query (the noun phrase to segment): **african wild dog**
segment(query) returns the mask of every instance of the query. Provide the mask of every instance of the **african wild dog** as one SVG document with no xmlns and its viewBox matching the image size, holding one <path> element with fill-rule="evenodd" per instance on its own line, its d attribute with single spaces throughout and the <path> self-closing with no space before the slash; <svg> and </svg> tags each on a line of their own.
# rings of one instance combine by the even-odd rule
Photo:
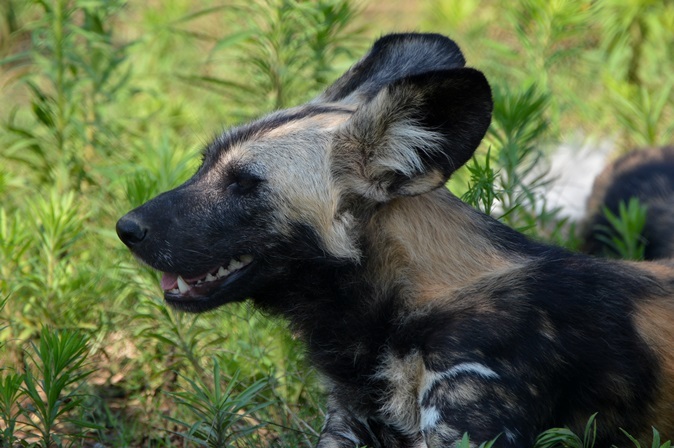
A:
<svg viewBox="0 0 674 448">
<path fill-rule="evenodd" d="M 626 203 L 633 197 L 638 199 L 641 204 L 646 206 L 646 221 L 641 235 L 645 245 L 644 259 L 651 260 L 674 257 L 674 147 L 660 147 L 634 151 L 629 153 L 607 166 L 595 180 L 592 192 L 587 204 L 588 216 L 585 220 L 582 231 L 583 251 L 592 254 L 615 255 L 600 237 L 606 233 L 603 229 L 610 225 L 602 210 L 606 206 L 614 215 L 618 215 L 620 201 Z"/>
<path fill-rule="evenodd" d="M 674 271 L 665 265 L 624 263 L 592 258 L 534 242 L 461 202 L 444 187 L 449 176 L 470 158 L 489 126 L 492 107 L 490 88 L 481 72 L 464 66 L 464 58 L 452 40 L 434 34 L 395 34 L 378 39 L 369 53 L 316 99 L 303 106 L 277 112 L 217 137 L 205 150 L 202 166 L 188 182 L 155 198 L 121 218 L 116 227 L 120 237 L 142 261 L 165 273 L 161 282 L 167 303 L 178 309 L 197 313 L 249 297 L 257 307 L 286 317 L 307 345 L 309 358 L 324 375 L 330 388 L 327 418 L 318 447 L 451 447 L 466 431 L 476 444 L 498 436 L 496 446 L 530 447 L 539 431 L 562 424 L 579 430 L 593 413 L 598 412 L 598 447 L 627 441 L 617 428 L 647 439 L 652 423 L 669 437 L 674 427 Z"/>
</svg>

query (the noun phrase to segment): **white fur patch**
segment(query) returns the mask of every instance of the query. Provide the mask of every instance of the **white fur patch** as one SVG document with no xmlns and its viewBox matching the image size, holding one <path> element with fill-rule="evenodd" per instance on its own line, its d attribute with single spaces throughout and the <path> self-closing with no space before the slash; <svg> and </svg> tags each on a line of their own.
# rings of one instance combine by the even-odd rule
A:
<svg viewBox="0 0 674 448">
<path fill-rule="evenodd" d="M 379 175 L 385 172 L 399 172 L 410 177 L 426 171 L 424 164 L 418 151 L 426 153 L 438 152 L 443 140 L 441 134 L 423 129 L 413 121 L 407 120 L 390 126 L 388 135 L 384 142 L 379 143 L 380 147 L 376 159 L 372 161 L 375 175 Z"/>
<path fill-rule="evenodd" d="M 460 363 L 446 371 L 443 375 L 444 377 L 449 378 L 455 377 L 461 374 L 467 373 L 468 374 L 476 374 L 476 375 L 486 379 L 499 378 L 499 375 L 494 371 L 488 367 L 482 364 L 473 362 L 468 362 L 466 363 Z"/>
<path fill-rule="evenodd" d="M 429 407 L 421 407 L 421 418 L 420 427 L 421 431 L 425 431 L 432 428 L 436 426 L 441 417 L 440 413 L 435 406 Z"/>
<path fill-rule="evenodd" d="M 504 428 L 503 434 L 510 443 L 514 443 L 517 439 L 517 435 L 512 431 L 506 428 Z"/>
<path fill-rule="evenodd" d="M 455 378 L 463 374 L 474 375 L 484 379 L 497 379 L 501 377 L 493 370 L 483 364 L 472 362 L 468 362 L 458 364 L 443 372 L 425 371 L 423 382 L 419 392 L 419 400 L 421 401 L 428 392 L 438 381 Z"/>
<path fill-rule="evenodd" d="M 357 436 L 351 431 L 347 430 L 348 431 L 344 431 L 338 432 L 335 434 L 346 439 L 354 443 L 355 446 L 359 446 L 361 443 Z"/>
<path fill-rule="evenodd" d="M 382 413 L 386 416 L 389 423 L 400 431 L 410 435 L 417 434 L 419 426 L 419 416 L 417 396 L 420 375 L 422 371 L 422 361 L 420 356 L 416 351 L 403 358 L 399 358 L 392 354 L 388 354 L 376 377 L 382 379 L 390 384 L 387 396 L 381 407 Z"/>
</svg>

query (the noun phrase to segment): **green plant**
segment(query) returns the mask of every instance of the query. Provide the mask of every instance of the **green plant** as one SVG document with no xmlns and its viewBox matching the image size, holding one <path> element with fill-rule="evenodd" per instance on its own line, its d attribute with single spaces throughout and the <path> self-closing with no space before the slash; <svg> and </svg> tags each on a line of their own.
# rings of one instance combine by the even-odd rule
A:
<svg viewBox="0 0 674 448">
<path fill-rule="evenodd" d="M 39 264 L 44 267 L 44 271 L 34 277 L 41 283 L 34 288 L 39 292 L 49 296 L 56 293 L 64 281 L 62 277 L 68 273 L 59 272 L 62 267 L 61 261 L 66 257 L 73 246 L 83 235 L 83 219 L 75 203 L 75 196 L 72 191 L 62 195 L 52 190 L 49 198 L 37 197 L 31 206 L 31 215 L 35 217 L 35 226 L 33 235 L 37 236 L 37 251 L 40 259 Z"/>
<path fill-rule="evenodd" d="M 16 211 L 10 212 L 4 207 L 0 207 L 0 291 L 5 292 L 9 292 L 13 289 L 18 288 L 16 284 L 10 284 L 9 279 L 14 278 L 12 274 L 25 272 L 26 262 L 25 256 L 31 245 L 32 234 L 28 226 L 23 225 L 25 218 L 23 214 Z"/>
<path fill-rule="evenodd" d="M 150 152 L 144 147 L 135 147 L 131 150 L 132 162 L 128 161 L 122 165 L 124 174 L 123 181 L 128 204 L 132 207 L 136 207 L 164 191 L 174 188 L 189 177 L 195 168 L 198 158 L 195 151 L 177 151 L 167 137 L 163 136 L 159 142 L 153 145 L 154 150 Z"/>
<path fill-rule="evenodd" d="M 595 412 L 588 420 L 585 426 L 582 438 L 568 428 L 552 428 L 543 432 L 537 438 L 533 448 L 592 448 L 596 445 L 597 431 L 597 415 Z M 671 448 L 671 441 L 662 442 L 659 432 L 654 428 L 652 428 L 653 436 L 651 448 Z M 642 444 L 622 428 L 621 431 L 633 444 L 637 448 L 641 448 Z"/>
<path fill-rule="evenodd" d="M 45 197 L 38 196 L 30 200 L 20 212 L 16 211 L 11 218 L 0 209 L 0 254 L 7 263 L 3 268 L 23 273 L 17 278 L 9 274 L 13 296 L 7 307 L 8 311 L 22 310 L 15 318 L 12 334 L 21 338 L 37 334 L 41 326 L 55 324 L 62 319 L 71 322 L 81 322 L 96 309 L 90 308 L 91 300 L 97 300 L 94 290 L 89 289 L 95 281 L 84 262 L 81 244 L 87 235 L 84 226 L 86 215 L 80 208 L 73 191 L 60 195 L 52 189 Z"/>
<path fill-rule="evenodd" d="M 184 377 L 184 381 L 190 386 L 190 390 L 175 392 L 171 393 L 177 403 L 185 408 L 193 419 L 193 423 L 187 423 L 174 418 L 169 420 L 189 428 L 186 433 L 181 433 L 186 439 L 203 446 L 218 448 L 222 447 L 239 446 L 236 441 L 256 432 L 263 425 L 252 417 L 256 412 L 269 405 L 269 402 L 255 403 L 254 399 L 266 385 L 266 380 L 262 379 L 254 382 L 240 391 L 235 391 L 239 386 L 239 372 L 235 372 L 231 379 L 227 381 L 222 375 L 220 365 L 217 359 L 213 358 L 213 373 L 212 382 L 205 383 L 200 379 L 194 380 Z M 223 388 L 224 381 L 228 384 Z"/>
<path fill-rule="evenodd" d="M 618 215 L 614 214 L 611 210 L 606 207 L 603 208 L 603 214 L 610 225 L 601 225 L 597 226 L 597 239 L 606 244 L 610 251 L 607 255 L 625 259 L 638 260 L 643 260 L 645 252 L 645 243 L 642 233 L 646 222 L 647 210 L 647 206 L 640 203 L 637 198 L 631 197 L 627 204 L 623 201 L 619 202 Z"/>
<path fill-rule="evenodd" d="M 18 418 L 20 414 L 20 410 L 17 404 L 22 394 L 21 386 L 23 382 L 23 375 L 12 371 L 6 368 L 0 367 L 0 419 L 2 422 L 0 434 L 0 441 L 3 441 L 8 446 L 12 447 L 16 439 L 14 432 Z M 5 306 L 9 296 L 0 299 L 0 312 Z M 0 340 L 0 349 L 5 345 Z M 3 328 L 4 327 L 0 327 L 0 332 Z"/>
<path fill-rule="evenodd" d="M 672 41 L 671 26 L 674 22 L 674 6 L 665 1 L 639 0 L 630 1 L 618 0 L 603 0 L 596 5 L 602 19 L 601 24 L 603 35 L 601 47 L 607 66 L 608 71 L 612 72 L 617 79 L 622 79 L 635 86 L 639 86 L 652 80 L 653 74 L 659 74 L 666 70 L 663 63 L 664 58 L 672 55 L 672 46 L 665 43 Z"/>
<path fill-rule="evenodd" d="M 672 445 L 671 441 L 666 441 L 662 442 L 661 437 L 658 431 L 654 428 L 652 428 L 653 433 L 653 437 L 651 445 L 651 448 L 670 448 Z M 635 448 L 640 448 L 642 447 L 641 443 L 632 436 L 626 432 L 627 431 L 622 430 L 623 434 L 632 442 Z"/>
<path fill-rule="evenodd" d="M 22 27 L 24 13 L 29 8 L 25 1 L 9 0 L 0 3 L 0 65 L 4 56 L 11 53 L 24 37 L 20 31 Z M 22 57 L 10 57 L 14 64 Z"/>
<path fill-rule="evenodd" d="M 185 360 L 197 377 L 203 378 L 204 372 L 200 353 L 207 352 L 209 347 L 217 347 L 224 341 L 225 337 L 211 331 L 209 327 L 200 324 L 199 317 L 187 315 L 175 312 L 169 308 L 160 300 L 147 300 L 142 304 L 140 309 L 134 317 L 140 325 L 138 335 L 147 338 L 153 339 L 161 343 L 168 349 L 175 350 L 174 355 L 181 361 L 175 360 L 175 364 L 167 365 L 165 369 L 177 369 Z"/>
<path fill-rule="evenodd" d="M 184 77 L 188 82 L 197 82 L 206 87 L 224 93 L 237 105 L 241 105 L 257 114 L 261 111 L 285 108 L 309 98 L 326 85 L 334 74 L 335 61 L 342 56 L 351 56 L 351 50 L 358 33 L 352 29 L 347 32 L 357 11 L 350 0 L 321 0 L 311 3 L 295 0 L 260 0 L 238 5 L 239 17 L 245 17 L 244 31 L 237 31 L 224 37 L 218 38 L 208 59 L 214 58 L 213 54 L 227 49 L 235 53 L 234 62 L 239 72 L 236 77 L 237 81 L 217 76 L 191 75 Z"/>
<path fill-rule="evenodd" d="M 13 143 L 4 152 L 4 158 L 26 165 L 37 178 L 37 182 L 52 184 L 60 191 L 81 188 L 83 183 L 95 183 L 91 168 L 100 150 L 109 146 L 102 143 L 113 134 L 103 121 L 104 108 L 126 83 L 126 77 L 123 72 L 124 48 L 113 45 L 109 24 L 111 15 L 122 5 L 121 0 L 107 1 L 100 0 L 86 1 L 56 0 L 52 2 L 36 1 L 42 12 L 40 19 L 30 23 L 32 47 L 26 54 L 34 71 L 23 76 L 24 84 L 30 93 L 32 118 L 28 124 L 21 123 L 26 119 L 13 113 L 5 127 L 14 138 Z"/>
<path fill-rule="evenodd" d="M 473 157 L 466 166 L 469 176 L 467 183 L 467 191 L 462 195 L 462 200 L 470 204 L 474 207 L 489 215 L 496 213 L 497 203 L 502 201 L 503 195 L 503 190 L 498 189 L 496 182 L 500 174 L 492 168 L 493 160 L 491 152 L 491 148 L 489 148 L 484 157 L 484 163 L 481 163 L 477 157 Z"/>
<path fill-rule="evenodd" d="M 597 414 L 593 414 L 587 421 L 582 439 L 568 428 L 552 428 L 539 435 L 534 446 L 536 448 L 552 448 L 556 447 L 573 448 L 593 448 L 595 444 L 597 429 L 596 418 Z"/>
<path fill-rule="evenodd" d="M 50 447 L 54 444 L 62 447 L 65 439 L 83 435 L 86 430 L 95 426 L 76 419 L 71 415 L 81 406 L 83 399 L 81 391 L 84 381 L 91 371 L 84 369 L 87 351 L 87 339 L 85 335 L 70 330 L 52 331 L 45 328 L 41 331 L 38 345 L 32 344 L 32 352 L 27 353 L 30 361 L 25 367 L 22 391 L 30 403 L 29 407 L 22 406 L 22 413 L 35 415 L 35 419 L 27 420 L 26 424 L 34 429 L 44 447 Z M 57 425 L 62 422 L 69 422 L 79 429 L 70 434 L 61 432 Z"/>
<path fill-rule="evenodd" d="M 451 185 L 464 182 L 467 187 L 461 198 L 482 211 L 496 217 L 510 226 L 538 237 L 561 240 L 565 239 L 560 236 L 567 222 L 558 217 L 558 209 L 549 207 L 546 198 L 546 190 L 552 180 L 545 166 L 544 153 L 540 146 L 548 135 L 548 129 L 546 116 L 550 98 L 532 85 L 524 90 L 515 92 L 495 86 L 493 91 L 494 101 L 493 121 L 487 136 L 488 151 L 476 154 L 463 171 L 458 173 L 458 180 L 452 181 Z"/>
<path fill-rule="evenodd" d="M 471 445 L 469 435 L 465 432 L 462 437 L 461 441 L 457 442 L 454 448 L 470 448 L 475 445 Z M 491 448 L 496 442 L 500 436 L 499 436 L 494 439 L 490 441 L 481 443 L 478 448 Z"/>
<path fill-rule="evenodd" d="M 674 6 L 671 2 L 644 0 L 625 1 L 619 0 L 603 0 L 597 4 L 598 13 L 602 18 L 601 24 L 602 36 L 598 50 L 591 56 L 601 67 L 601 79 L 609 88 L 604 108 L 611 111 L 618 111 L 616 115 L 626 146 L 668 144 L 674 134 L 674 126 L 670 123 L 674 113 L 672 87 L 669 74 L 671 69 L 666 61 L 674 59 L 674 37 L 671 32 L 674 22 Z"/>
<path fill-rule="evenodd" d="M 514 225 L 516 217 L 509 211 L 513 211 L 521 204 L 534 205 L 536 189 L 544 185 L 545 172 L 539 174 L 535 171 L 542 161 L 542 152 L 538 145 L 545 135 L 548 125 L 545 113 L 549 102 L 549 96 L 539 90 L 533 85 L 523 91 L 515 92 L 498 87 L 494 88 L 494 102 L 493 121 L 488 137 L 497 150 L 495 155 L 502 173 L 497 182 L 504 192 L 503 199 L 503 208 L 512 218 L 505 222 Z"/>
<path fill-rule="evenodd" d="M 20 415 L 20 409 L 17 404 L 23 394 L 21 387 L 24 379 L 23 374 L 11 372 L 7 373 L 1 368 L 0 373 L 0 421 L 2 421 L 2 429 L 0 432 L 0 440 L 3 440 L 9 447 L 13 446 L 16 440 L 15 431 L 17 421 Z"/>
<path fill-rule="evenodd" d="M 593 12 L 592 3 L 587 1 L 566 2 L 562 1 L 530 0 L 524 0 L 508 10 L 507 16 L 514 28 L 515 34 L 522 50 L 520 57 L 526 61 L 528 82 L 538 84 L 545 93 L 551 92 L 550 83 L 552 71 L 557 65 L 565 63 L 577 57 L 582 51 L 582 35 L 590 20 Z"/>
<path fill-rule="evenodd" d="M 647 87 L 643 85 L 635 86 L 625 83 L 614 81 L 608 84 L 611 92 L 611 99 L 617 113 L 617 118 L 624 132 L 630 136 L 630 143 L 640 146 L 655 146 L 668 144 L 674 136 L 674 124 L 668 123 L 668 117 L 671 113 L 671 107 L 667 110 L 672 101 L 672 94 L 674 82 L 670 80 L 657 86 Z"/>
</svg>

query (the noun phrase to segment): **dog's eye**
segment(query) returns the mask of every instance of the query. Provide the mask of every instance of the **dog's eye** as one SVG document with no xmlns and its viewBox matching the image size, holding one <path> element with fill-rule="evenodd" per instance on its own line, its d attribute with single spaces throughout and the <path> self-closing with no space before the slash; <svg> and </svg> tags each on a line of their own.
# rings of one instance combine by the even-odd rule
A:
<svg viewBox="0 0 674 448">
<path fill-rule="evenodd" d="M 238 173 L 232 177 L 231 182 L 227 187 L 228 190 L 234 193 L 239 194 L 244 194 L 249 192 L 253 190 L 263 180 L 258 177 L 252 174 L 248 173 Z"/>
</svg>

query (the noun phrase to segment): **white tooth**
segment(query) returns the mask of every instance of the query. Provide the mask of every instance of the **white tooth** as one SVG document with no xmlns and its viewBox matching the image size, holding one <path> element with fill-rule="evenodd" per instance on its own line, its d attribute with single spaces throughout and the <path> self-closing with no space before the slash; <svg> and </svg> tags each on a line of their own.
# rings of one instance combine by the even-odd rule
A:
<svg viewBox="0 0 674 448">
<path fill-rule="evenodd" d="M 185 282 L 181 276 L 178 276 L 177 283 L 178 281 L 178 288 L 180 292 L 184 294 L 185 293 L 191 289 L 189 285 Z"/>
<path fill-rule="evenodd" d="M 175 289 L 171 289 L 169 292 L 174 294 L 178 294 L 180 292 L 178 288 L 174 288 Z"/>
<path fill-rule="evenodd" d="M 241 256 L 241 262 L 245 265 L 249 264 L 253 260 L 253 256 L 248 254 L 246 255 Z"/>
<path fill-rule="evenodd" d="M 201 278 L 200 280 L 198 280 L 196 284 L 199 285 L 203 283 L 204 282 Z"/>
<path fill-rule="evenodd" d="M 222 266 L 218 269 L 217 276 L 216 274 L 217 278 L 220 278 L 225 276 L 229 274 L 229 271 L 227 270 Z"/>
<path fill-rule="evenodd" d="M 240 261 L 233 259 L 232 259 L 229 264 L 228 269 L 229 271 L 233 271 L 241 268 L 243 265 Z"/>
<path fill-rule="evenodd" d="M 205 278 L 206 282 L 211 282 L 217 279 L 218 278 L 209 273 Z"/>
</svg>

